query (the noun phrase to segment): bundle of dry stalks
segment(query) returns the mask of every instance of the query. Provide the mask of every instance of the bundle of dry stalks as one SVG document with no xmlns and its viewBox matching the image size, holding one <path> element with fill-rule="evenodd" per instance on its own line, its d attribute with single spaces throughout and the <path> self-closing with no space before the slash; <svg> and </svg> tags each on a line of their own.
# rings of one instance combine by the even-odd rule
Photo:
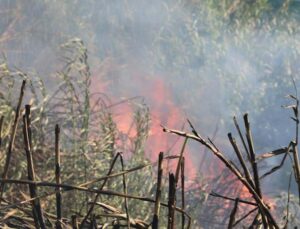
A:
<svg viewBox="0 0 300 229">
<path fill-rule="evenodd" d="M 299 192 L 298 200 L 300 204 L 300 171 L 298 153 L 299 112 L 299 101 L 297 97 L 297 91 L 295 86 L 296 96 L 290 94 L 288 97 L 295 101 L 295 104 L 284 107 L 292 110 L 294 116 L 290 118 L 295 122 L 295 139 L 290 142 L 288 146 L 265 153 L 263 153 L 257 156 L 254 149 L 254 144 L 250 124 L 248 118 L 248 114 L 244 114 L 245 138 L 242 133 L 241 129 L 235 117 L 233 118 L 235 126 L 244 150 L 241 150 L 236 140 L 231 133 L 228 134 L 228 138 L 237 157 L 238 164 L 227 158 L 225 153 L 216 146 L 210 138 L 206 139 L 199 135 L 190 121 L 188 121 L 191 129 L 193 133 L 189 133 L 163 127 L 164 132 L 175 134 L 183 137 L 187 139 L 192 139 L 203 145 L 213 153 L 234 175 L 247 190 L 251 195 L 253 201 L 244 200 L 221 195 L 217 193 L 210 193 L 214 196 L 228 200 L 234 201 L 234 205 L 228 223 L 228 228 L 233 228 L 249 218 L 251 223 L 246 227 L 253 228 L 259 228 L 263 225 L 263 228 L 287 228 L 289 225 L 290 184 L 287 191 L 288 195 L 288 200 L 286 204 L 286 215 L 282 218 L 285 220 L 276 219 L 273 215 L 270 207 L 264 197 L 261 189 L 260 180 L 279 170 L 283 165 L 287 157 L 290 158 L 295 179 Z M 279 165 L 274 167 L 269 171 L 260 176 L 258 166 L 258 162 L 265 159 L 284 154 L 284 155 Z M 251 210 L 246 214 L 237 219 L 238 208 L 242 203 L 250 206 Z"/>
<path fill-rule="evenodd" d="M 111 226 L 118 228 L 125 225 L 128 228 L 147 228 L 152 225 L 153 228 L 159 228 L 160 220 L 160 207 L 168 208 L 168 228 L 174 228 L 175 222 L 175 212 L 179 212 L 182 216 L 182 228 L 190 228 L 191 224 L 191 217 L 185 212 L 184 195 L 184 158 L 183 154 L 186 140 L 179 156 L 165 157 L 160 153 L 158 162 L 152 163 L 146 163 L 129 169 L 125 169 L 122 153 L 117 153 L 114 157 L 106 175 L 101 177 L 78 184 L 70 184 L 62 182 L 61 173 L 60 128 L 57 124 L 54 131 L 54 151 L 55 161 L 53 169 L 55 176 L 55 182 L 47 181 L 38 181 L 34 166 L 33 155 L 34 151 L 33 140 L 33 134 L 31 124 L 31 105 L 25 105 L 24 111 L 21 109 L 24 96 L 26 81 L 24 80 L 21 87 L 21 90 L 9 139 L 9 143 L 6 152 L 4 169 L 1 180 L 1 227 L 24 228 L 105 228 Z M 155 198 L 144 196 L 129 195 L 127 191 L 131 184 L 127 182 L 126 176 L 131 173 L 139 173 L 142 169 L 153 166 L 158 163 L 158 168 L 157 185 Z M 12 159 L 15 153 L 15 144 L 17 131 L 20 124 L 23 130 L 24 150 L 26 155 L 27 173 L 27 179 L 10 179 L 8 175 Z M 86 202 L 88 209 L 84 215 L 73 214 L 71 218 L 66 218 L 62 215 L 64 210 L 70 207 L 64 205 L 64 194 L 75 190 L 84 193 L 91 193 L 96 194 L 93 200 Z M 128 207 L 128 202 L 131 198 L 140 202 L 147 202 L 152 203 L 153 214 L 152 221 L 147 222 L 130 215 Z M 161 202 L 162 190 L 163 160 L 178 159 L 176 174 L 169 174 L 169 192 L 168 203 Z M 30 196 L 26 196 L 26 199 L 22 201 L 16 195 L 13 201 L 9 200 L 14 196 L 6 191 L 8 184 L 19 186 L 28 186 Z M 124 210 L 121 210 L 114 206 L 101 202 L 101 196 L 105 196 L 109 197 L 114 196 L 122 198 L 124 203 Z M 118 192 L 108 189 L 104 189 L 108 181 L 117 177 L 122 177 L 123 192 Z M 43 209 L 43 202 L 47 200 L 50 196 L 55 196 L 56 204 L 56 214 L 49 213 Z M 181 180 L 182 194 L 182 207 L 176 207 L 176 192 L 179 179 Z M 113 172 L 119 158 L 121 166 L 121 171 Z M 111 220 L 105 224 L 99 224 L 100 218 L 111 218 Z M 103 213 L 99 214 L 94 213 L 95 207 L 103 209 Z M 50 191 L 45 193 L 40 191 L 40 187 L 48 187 Z M 4 119 L 3 115 L 1 118 L 1 128 Z M 97 189 L 91 187 L 100 185 Z"/>
</svg>

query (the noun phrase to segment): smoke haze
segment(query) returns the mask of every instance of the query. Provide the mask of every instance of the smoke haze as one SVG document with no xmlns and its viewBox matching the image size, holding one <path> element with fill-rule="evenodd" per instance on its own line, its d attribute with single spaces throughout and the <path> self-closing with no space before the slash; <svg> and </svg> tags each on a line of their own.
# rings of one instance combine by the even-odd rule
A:
<svg viewBox="0 0 300 229">
<path fill-rule="evenodd" d="M 71 2 L 67 1 L 31 0 L 24 1 L 12 0 L 0 0 L 0 49 L 7 58 L 9 64 L 28 72 L 35 71 L 44 78 L 49 89 L 56 83 L 51 75 L 62 67 L 60 45 L 70 39 L 76 37 L 81 38 L 88 49 L 93 80 L 92 91 L 104 90 L 107 95 L 116 99 L 123 99 L 141 95 L 151 110 L 159 110 L 159 116 L 154 118 L 154 123 L 167 125 L 171 128 L 182 128 L 185 118 L 189 118 L 203 135 L 212 137 L 217 127 L 216 142 L 226 150 L 231 151 L 227 144 L 226 134 L 228 130 L 234 131 L 231 116 L 236 115 L 241 122 L 243 112 L 249 112 L 257 152 L 264 152 L 287 145 L 294 135 L 294 124 L 289 118 L 290 112 L 280 107 L 290 102 L 283 97 L 288 94 L 294 94 L 292 76 L 297 81 L 299 77 L 299 16 L 290 9 L 286 9 L 276 1 L 265 6 L 260 0 L 255 3 L 262 13 L 249 12 L 242 17 L 241 14 L 250 3 L 237 3 L 238 1 L 222 1 L 218 2 L 206 0 L 171 0 L 163 1 L 159 0 L 147 1 L 142 0 L 100 1 L 88 0 Z M 197 167 L 200 162 L 202 150 L 192 144 L 193 153 L 191 157 Z M 279 8 L 275 13 L 269 13 L 268 7 Z M 168 121 L 172 114 L 179 122 Z M 297 6 L 298 1 L 292 1 L 293 6 Z"/>
</svg>

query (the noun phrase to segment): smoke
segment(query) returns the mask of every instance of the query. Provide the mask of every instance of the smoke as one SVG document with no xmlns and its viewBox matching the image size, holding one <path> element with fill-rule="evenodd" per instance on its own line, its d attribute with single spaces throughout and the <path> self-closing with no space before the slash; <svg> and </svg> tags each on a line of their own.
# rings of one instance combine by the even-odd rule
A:
<svg viewBox="0 0 300 229">
<path fill-rule="evenodd" d="M 282 12 L 270 13 L 265 6 L 254 3 L 264 13 L 240 15 L 250 3 L 241 3 L 237 7 L 233 4 L 203 0 L 186 1 L 174 0 L 163 1 L 159 0 L 149 1 L 134 0 L 128 1 L 106 1 L 102 0 L 68 1 L 29 0 L 25 2 L 16 0 L 1 0 L 0 5 L 0 48 L 7 58 L 9 63 L 27 71 L 36 71 L 44 77 L 50 89 L 54 82 L 50 75 L 62 67 L 60 44 L 73 37 L 78 37 L 83 40 L 89 51 L 89 59 L 93 73 L 93 90 L 104 90 L 110 96 L 117 98 L 129 98 L 135 96 L 143 96 L 151 110 L 159 110 L 160 114 L 155 121 L 159 124 L 170 124 L 172 128 L 181 128 L 185 118 L 189 118 L 203 135 L 212 136 L 217 126 L 216 142 L 230 153 L 225 137 L 228 130 L 234 131 L 231 116 L 236 115 L 241 119 L 243 112 L 249 112 L 257 152 L 263 152 L 287 145 L 294 135 L 293 123 L 289 118 L 290 113 L 280 107 L 289 102 L 283 97 L 288 94 L 294 94 L 291 77 L 297 81 L 299 77 L 299 23 L 297 17 L 292 13 Z M 197 146 L 191 145 L 195 153 L 191 156 L 197 167 L 202 150 Z M 172 116 L 175 109 L 178 122 L 169 122 L 167 117 Z M 278 5 L 269 3 L 269 7 L 279 7 Z"/>
</svg>

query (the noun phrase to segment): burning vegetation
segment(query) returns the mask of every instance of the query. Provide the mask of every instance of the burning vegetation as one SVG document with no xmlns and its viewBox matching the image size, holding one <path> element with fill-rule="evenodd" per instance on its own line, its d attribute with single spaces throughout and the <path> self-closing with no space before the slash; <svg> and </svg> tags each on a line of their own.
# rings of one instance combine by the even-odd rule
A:
<svg viewBox="0 0 300 229">
<path fill-rule="evenodd" d="M 261 228 L 286 228 L 299 223 L 296 210 L 300 198 L 291 194 L 290 189 L 293 177 L 300 191 L 300 173 L 298 153 L 299 105 L 297 94 L 287 96 L 295 103 L 285 108 L 293 110 L 292 119 L 295 123 L 295 137 L 291 140 L 289 145 L 269 152 L 257 154 L 248 117 L 244 114 L 244 125 L 245 135 L 236 118 L 234 123 L 239 141 L 229 132 L 228 138 L 236 157 L 232 159 L 210 139 L 203 138 L 188 119 L 189 131 L 170 129 L 180 117 L 179 112 L 169 103 L 166 111 L 174 113 L 167 125 L 158 129 L 151 122 L 153 115 L 142 101 L 135 98 L 125 100 L 114 103 L 103 94 L 90 93 L 91 76 L 87 58 L 87 51 L 81 40 L 75 39 L 63 45 L 66 65 L 57 75 L 59 81 L 52 94 L 48 94 L 41 79 L 9 68 L 5 61 L 1 65 L 0 84 L 1 88 L 0 113 L 0 142 L 2 173 L 1 182 L 1 227 L 6 228 L 155 228 L 238 228 L 244 227 Z M 286 198 L 277 199 L 264 194 L 261 185 L 262 179 L 267 179 L 283 167 L 287 160 L 290 160 L 292 170 L 285 194 Z M 221 175 L 213 178 L 213 187 L 206 181 L 205 174 L 197 173 L 188 153 L 188 145 L 192 140 L 204 146 L 214 157 L 217 162 L 208 168 L 208 173 Z M 281 163 L 267 171 L 263 172 L 259 163 L 282 155 Z M 160 134 L 178 136 L 176 145 L 171 152 L 165 142 L 171 140 Z M 127 117 L 116 117 L 118 109 L 124 111 Z M 147 147 L 152 151 L 151 156 L 146 157 Z M 152 147 L 146 145 L 149 138 Z M 17 92 L 22 81 L 19 97 Z M 157 146 L 159 141 L 164 141 L 162 145 Z M 156 116 L 161 117 L 159 112 L 155 112 Z"/>
<path fill-rule="evenodd" d="M 254 1 L 226 0 L 120 0 L 116 1 L 98 0 L 71 1 L 27 0 L 0 0 L 0 50 L 4 55 L 0 62 L 0 228 L 199 228 L 203 229 L 242 228 L 294 228 L 300 226 L 299 183 L 300 178 L 298 153 L 299 101 L 296 83 L 300 82 L 300 25 L 300 3 L 296 0 L 258 0 Z M 279 108 L 288 101 L 291 105 Z"/>
</svg>

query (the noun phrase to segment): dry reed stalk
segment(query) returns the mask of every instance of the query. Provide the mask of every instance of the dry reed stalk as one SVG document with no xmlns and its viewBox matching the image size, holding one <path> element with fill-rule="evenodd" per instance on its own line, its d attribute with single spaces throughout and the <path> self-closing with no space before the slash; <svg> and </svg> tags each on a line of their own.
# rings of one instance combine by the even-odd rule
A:
<svg viewBox="0 0 300 229">
<path fill-rule="evenodd" d="M 247 158 L 250 162 L 250 154 L 245 141 L 240 128 L 237 120 L 235 116 L 233 118 L 234 124 L 238 132 L 240 139 L 242 143 L 247 156 Z"/>
<path fill-rule="evenodd" d="M 246 163 L 241 152 L 240 151 L 235 139 L 233 138 L 231 133 L 229 133 L 228 136 L 230 142 L 235 152 L 242 167 L 244 172 L 245 177 L 251 185 L 254 189 L 255 188 L 254 184 L 253 179 L 246 165 Z"/>
<path fill-rule="evenodd" d="M 251 210 L 239 219 L 237 220 L 236 221 L 233 225 L 233 227 L 237 226 L 238 224 L 249 216 L 256 211 L 258 211 L 258 207 L 255 208 Z"/>
<path fill-rule="evenodd" d="M 170 173 L 169 176 L 169 185 L 168 202 L 168 229 L 174 229 L 175 219 L 175 209 L 174 211 L 176 204 L 176 182 L 175 177 L 173 173 Z"/>
<path fill-rule="evenodd" d="M 295 123 L 295 140 L 291 142 L 292 147 L 293 161 L 294 174 L 295 176 L 296 182 L 298 186 L 298 190 L 299 206 L 300 204 L 300 171 L 299 158 L 298 151 L 299 131 L 299 122 L 300 124 L 299 115 L 299 102 L 296 84 L 294 80 L 293 78 L 292 80 L 294 85 L 295 91 L 296 96 L 290 95 L 287 96 L 292 99 L 296 102 L 296 104 L 284 107 L 287 108 L 291 108 L 293 111 L 294 117 L 291 117 L 291 118 Z"/>
<path fill-rule="evenodd" d="M 122 175 L 123 181 L 123 191 L 125 195 L 124 200 L 124 204 L 126 213 L 127 221 L 127 227 L 128 229 L 132 228 L 129 226 L 131 225 L 130 220 L 129 212 L 128 207 L 127 199 L 126 197 L 127 193 L 126 176 L 125 174 Z M 123 172 L 124 170 L 124 163 L 122 153 L 117 153 L 119 154 L 122 170 Z"/>
<path fill-rule="evenodd" d="M 247 112 L 244 116 L 244 123 L 246 131 L 246 137 L 248 145 L 250 157 L 250 163 L 252 167 L 253 176 L 254 180 L 254 188 L 256 191 L 259 197 L 262 198 L 262 194 L 260 184 L 259 175 L 256 158 L 254 147 L 253 139 L 249 121 L 248 119 L 248 115 Z M 264 209 L 263 208 L 259 208 L 261 214 L 260 216 L 262 219 L 263 224 L 265 228 L 268 228 L 269 224 L 265 215 Z"/>
<path fill-rule="evenodd" d="M 234 226 L 233 226 L 235 222 L 235 219 L 238 207 L 239 200 L 237 197 L 234 204 L 234 207 L 230 215 L 229 223 L 228 225 L 228 229 L 233 229 Z"/>
<path fill-rule="evenodd" d="M 60 135 L 60 129 L 58 125 L 56 125 L 55 128 L 55 176 L 56 184 L 61 184 L 60 169 L 60 149 L 59 145 Z M 62 227 L 61 223 L 62 215 L 62 204 L 61 189 L 62 188 L 58 187 L 56 189 L 56 211 L 57 215 L 56 226 L 57 229 L 61 229 Z"/>
<path fill-rule="evenodd" d="M 97 182 L 103 180 L 103 182 L 99 189 L 97 190 L 102 191 L 107 182 L 109 178 L 114 177 L 116 177 L 114 176 L 110 176 L 114 167 L 115 164 L 119 156 L 120 158 L 121 156 L 121 154 L 119 153 L 117 153 L 112 162 L 110 166 L 109 170 L 107 174 L 107 176 L 102 179 L 97 179 Z M 84 226 L 86 222 L 86 221 L 90 215 L 92 213 L 96 203 L 101 193 L 99 191 L 96 196 L 87 213 L 80 224 L 80 229 L 82 229 Z M 116 176 L 118 176 L 125 175 L 127 171 L 123 171 L 119 173 Z M 81 185 L 81 187 L 86 186 L 87 183 L 83 184 L 85 185 Z M 91 182 L 88 182 L 88 184 L 91 184 Z M 125 196 L 122 196 L 125 198 L 126 194 Z"/>
<path fill-rule="evenodd" d="M 177 164 L 175 176 L 175 180 L 176 186 L 177 186 L 179 178 L 180 169 L 181 167 L 181 163 L 183 156 L 184 152 L 188 139 L 189 138 L 185 138 L 183 145 L 181 149 L 179 158 Z"/>
<path fill-rule="evenodd" d="M 164 156 L 163 152 L 160 152 L 158 162 L 158 169 L 157 173 L 158 173 L 157 177 L 157 181 L 156 196 L 155 201 L 154 214 L 152 222 L 152 229 L 158 229 L 159 227 L 159 216 L 160 210 L 161 192 L 163 190 L 161 190 L 163 171 L 162 165 Z"/>
<path fill-rule="evenodd" d="M 203 139 L 198 133 L 196 137 L 196 135 L 187 133 L 186 132 L 170 129 L 163 127 L 163 131 L 166 132 L 178 135 L 178 136 L 187 137 L 199 142 L 209 149 L 215 156 L 219 158 L 224 165 L 234 174 L 243 185 L 245 185 L 249 192 L 250 192 L 257 203 L 259 207 L 264 213 L 269 219 L 271 224 L 274 228 L 279 229 L 279 227 L 268 208 L 268 207 L 264 202 L 262 198 L 260 197 L 256 191 L 245 178 L 240 172 L 234 164 L 225 157 L 223 152 L 222 152 L 212 144 Z"/>
<path fill-rule="evenodd" d="M 249 122 L 248 118 L 248 114 L 245 114 L 244 117 L 244 121 L 246 132 L 246 137 L 248 145 L 250 157 L 250 161 L 254 178 L 254 183 L 257 194 L 260 196 L 261 199 L 262 196 L 260 184 L 258 169 L 257 164 L 254 148 L 253 140 Z"/>
<path fill-rule="evenodd" d="M 86 192 L 111 196 L 125 197 L 129 199 L 133 199 L 151 203 L 155 203 L 155 200 L 152 199 L 147 197 L 143 197 L 125 194 L 109 190 L 98 190 L 82 187 L 81 185 L 75 186 L 76 185 L 63 184 L 57 185 L 56 183 L 41 181 L 22 180 L 14 179 L 0 179 L 0 182 L 11 184 L 19 184 L 26 185 L 33 184 L 37 186 L 46 187 L 54 187 L 54 188 L 58 187 L 62 188 L 62 191 L 69 191 L 76 190 Z M 184 213 L 185 215 L 188 219 L 188 223 L 187 228 L 189 229 L 191 224 L 191 216 L 186 212 L 181 209 L 182 208 L 175 207 L 174 210 L 180 213 Z M 57 192 L 53 192 L 48 195 L 38 196 L 36 198 L 32 198 L 32 200 L 38 199 L 42 197 L 47 197 L 52 195 L 56 193 Z M 169 207 L 169 205 L 165 203 L 161 202 L 161 206 L 168 207 Z"/>
<path fill-rule="evenodd" d="M 293 142 L 292 146 L 293 158 L 294 164 L 293 162 L 294 166 L 293 164 L 294 169 L 295 179 L 298 186 L 299 202 L 300 205 L 300 172 L 299 159 L 298 152 L 297 143 Z"/>
<path fill-rule="evenodd" d="M 184 212 L 185 210 L 185 173 L 184 175 L 185 167 L 185 158 L 183 157 L 181 161 L 181 195 L 182 203 L 182 207 L 181 207 Z M 184 229 L 185 225 L 185 215 L 182 213 L 181 219 L 182 223 L 182 229 Z"/>
<path fill-rule="evenodd" d="M 269 152 L 263 153 L 257 156 L 256 159 L 257 162 L 261 160 L 269 158 L 283 154 L 287 153 L 288 151 L 288 147 L 282 147 L 284 148 L 277 149 Z"/>
<path fill-rule="evenodd" d="M 289 177 L 288 190 L 288 195 L 286 207 L 286 222 L 284 227 L 285 229 L 288 228 L 289 218 L 289 212 L 290 196 L 290 192 L 291 184 L 292 172 Z"/>
<path fill-rule="evenodd" d="M 30 105 L 26 105 L 25 108 L 25 114 L 23 117 L 23 125 L 24 143 L 27 160 L 27 164 L 28 180 L 35 182 L 35 175 L 32 156 L 30 140 L 31 133 L 30 114 Z M 46 227 L 44 222 L 43 215 L 39 199 L 35 199 L 32 203 L 32 208 L 33 214 L 35 217 L 35 221 L 36 227 L 38 224 L 38 228 L 40 228 L 45 229 Z M 37 186 L 34 184 L 29 184 L 29 186 L 30 194 L 31 198 L 37 197 L 37 190 L 36 192 Z"/>
<path fill-rule="evenodd" d="M 71 219 L 72 223 L 72 229 L 78 229 L 77 215 L 76 217 L 76 215 L 72 215 L 72 221 Z"/>
<path fill-rule="evenodd" d="M 260 179 L 262 179 L 271 174 L 277 171 L 278 170 L 283 166 L 286 159 L 289 154 L 289 152 L 293 152 L 291 150 L 293 143 L 292 141 L 287 148 L 285 153 L 279 165 L 276 166 L 272 168 L 267 172 L 260 177 Z"/>
<path fill-rule="evenodd" d="M 215 192 L 211 192 L 210 194 L 209 192 L 209 195 L 215 197 L 225 199 L 225 200 L 236 201 L 236 199 L 232 198 L 219 194 Z M 247 205 L 257 206 L 257 203 L 252 202 L 245 200 L 239 198 L 238 200 L 240 203 L 249 204 Z"/>
<path fill-rule="evenodd" d="M 4 118 L 4 116 L 1 116 L 0 119 L 0 148 L 2 145 L 2 133 Z"/>
<path fill-rule="evenodd" d="M 89 185 L 102 181 L 107 181 L 108 179 L 116 177 L 121 176 L 124 174 L 126 174 L 137 171 L 144 168 L 152 166 L 152 163 L 148 163 L 146 164 L 137 166 L 133 168 L 125 170 L 126 171 L 117 172 L 112 174 L 111 172 L 107 175 L 103 177 L 97 178 L 93 180 L 80 184 L 81 187 L 89 186 Z M 115 163 L 115 159 L 114 157 L 114 161 Z M 111 168 L 110 168 L 111 170 L 113 169 Z"/>
<path fill-rule="evenodd" d="M 12 127 L 12 131 L 10 135 L 9 145 L 8 146 L 4 168 L 2 176 L 2 179 L 6 179 L 8 174 L 8 171 L 10 163 L 15 140 L 17 128 L 18 126 L 20 114 L 20 111 L 24 95 L 26 80 L 23 80 L 22 85 L 20 90 L 20 94 L 16 110 L 14 122 Z M 0 205 L 3 196 L 5 185 L 4 183 L 1 183 L 0 190 L 1 190 L 0 197 Z"/>
</svg>

